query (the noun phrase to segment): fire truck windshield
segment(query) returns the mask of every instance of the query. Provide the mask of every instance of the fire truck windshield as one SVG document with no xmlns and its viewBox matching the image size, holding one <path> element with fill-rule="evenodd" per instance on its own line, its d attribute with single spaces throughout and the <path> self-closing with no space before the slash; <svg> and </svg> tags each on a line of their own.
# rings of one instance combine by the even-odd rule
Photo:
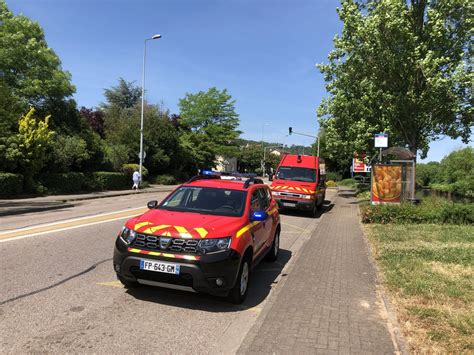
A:
<svg viewBox="0 0 474 355">
<path fill-rule="evenodd" d="M 276 178 L 282 180 L 286 180 L 306 182 L 316 182 L 316 169 L 305 168 L 295 167 L 281 166 L 277 172 Z"/>
</svg>

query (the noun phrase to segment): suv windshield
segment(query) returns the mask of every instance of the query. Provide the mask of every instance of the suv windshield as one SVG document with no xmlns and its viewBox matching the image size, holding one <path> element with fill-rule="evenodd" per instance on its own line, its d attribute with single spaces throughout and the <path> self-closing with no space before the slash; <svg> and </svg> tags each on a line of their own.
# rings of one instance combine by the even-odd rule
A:
<svg viewBox="0 0 474 355">
<path fill-rule="evenodd" d="M 172 210 L 170 211 L 189 212 L 228 216 L 242 216 L 244 209 L 247 192 L 243 191 L 227 189 L 200 187 L 184 186 L 179 188 L 159 205 L 157 209 Z"/>
<path fill-rule="evenodd" d="M 277 179 L 286 180 L 298 181 L 307 182 L 316 182 L 316 169 L 305 168 L 295 167 L 289 167 L 281 166 L 278 170 L 276 175 Z"/>
</svg>

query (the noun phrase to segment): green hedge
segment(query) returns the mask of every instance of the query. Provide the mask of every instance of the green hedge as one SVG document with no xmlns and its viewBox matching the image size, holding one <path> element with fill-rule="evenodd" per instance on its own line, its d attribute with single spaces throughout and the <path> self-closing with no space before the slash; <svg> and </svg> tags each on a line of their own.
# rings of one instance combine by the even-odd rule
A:
<svg viewBox="0 0 474 355">
<path fill-rule="evenodd" d="M 84 190 L 85 186 L 85 177 L 84 173 L 76 172 L 70 172 L 66 173 L 60 173 L 38 174 L 38 181 L 45 189 L 46 187 L 47 192 L 55 194 L 60 193 L 74 193 L 79 192 Z"/>
<path fill-rule="evenodd" d="M 131 188 L 132 185 L 131 178 L 123 173 L 115 172 L 94 172 L 90 173 L 68 172 L 70 173 L 46 174 L 40 174 L 37 180 L 46 190 L 45 192 L 56 194 L 61 193 L 74 193 L 88 191 L 119 190 Z"/>
<path fill-rule="evenodd" d="M 132 182 L 130 178 L 126 175 L 122 173 L 114 172 L 93 172 L 95 173 L 90 173 L 90 177 L 92 177 L 91 181 L 93 185 L 91 188 L 97 190 L 115 190 L 130 189 L 132 186 Z"/>
<path fill-rule="evenodd" d="M 455 203 L 440 199 L 432 198 L 428 198 L 418 205 L 407 202 L 399 205 L 373 205 L 362 207 L 362 223 L 378 223 L 382 224 L 393 223 L 397 224 L 410 223 L 432 223 L 461 224 L 474 224 L 474 204 Z"/>
<path fill-rule="evenodd" d="M 19 174 L 5 173 L 0 173 L 0 196 L 11 196 L 19 194 L 22 192 L 23 180 L 23 176 Z"/>
<path fill-rule="evenodd" d="M 124 173 L 131 178 L 133 174 L 134 171 L 139 171 L 139 164 L 135 164 L 131 163 L 132 164 L 124 164 L 122 167 L 122 172 Z M 148 170 L 143 165 L 142 168 L 142 172 L 143 178 L 146 178 L 148 175 Z"/>
<path fill-rule="evenodd" d="M 174 176 L 170 175 L 158 175 L 155 180 L 155 183 L 163 185 L 175 185 L 177 182 L 176 178 Z"/>
</svg>

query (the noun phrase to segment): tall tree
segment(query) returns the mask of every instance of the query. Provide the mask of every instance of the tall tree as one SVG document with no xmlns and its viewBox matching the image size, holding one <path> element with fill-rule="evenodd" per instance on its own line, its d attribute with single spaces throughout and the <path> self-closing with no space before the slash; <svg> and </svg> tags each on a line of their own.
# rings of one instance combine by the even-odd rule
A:
<svg viewBox="0 0 474 355">
<path fill-rule="evenodd" d="M 180 117 L 180 123 L 182 132 L 181 139 L 182 145 L 190 152 L 198 165 L 210 167 L 215 165 L 215 160 L 217 155 L 232 157 L 238 156 L 238 149 L 236 141 L 241 132 L 237 130 L 239 123 L 238 115 L 235 111 L 235 102 L 225 88 L 221 91 L 214 87 L 205 92 L 201 91 L 195 94 L 187 93 L 185 97 L 179 101 Z"/>
<path fill-rule="evenodd" d="M 106 103 L 103 104 L 105 137 L 107 142 L 107 159 L 115 170 L 119 170 L 124 163 L 134 163 L 138 162 L 140 135 L 140 122 L 141 104 L 140 99 L 141 89 L 132 82 L 127 82 L 121 77 L 117 86 L 105 90 Z M 146 156 L 144 164 L 151 174 L 163 173 L 167 171 L 176 169 L 182 165 L 181 152 L 178 136 L 178 130 L 173 124 L 168 111 L 157 105 L 151 105 L 145 102 L 144 113 L 144 149 Z"/>
<path fill-rule="evenodd" d="M 141 97 L 141 88 L 134 85 L 134 82 L 126 82 L 123 78 L 119 78 L 119 82 L 117 86 L 105 89 L 104 92 L 104 96 L 106 97 L 107 103 L 104 104 L 105 107 L 113 106 L 117 107 L 121 109 L 131 108 L 135 106 L 139 101 Z"/>
<path fill-rule="evenodd" d="M 342 34 L 335 37 L 334 42 L 335 49 L 329 54 L 329 63 L 318 65 L 324 76 L 330 97 L 321 103 L 318 110 L 321 125 L 325 128 L 329 154 L 350 157 L 354 151 L 369 151 L 374 148 L 371 139 L 376 132 L 384 131 L 389 133 L 391 145 L 407 146 L 414 152 L 421 151 L 421 156 L 426 157 L 430 142 L 444 135 L 454 138 L 461 137 L 465 144 L 469 141 L 473 124 L 472 93 L 472 30 L 474 23 L 473 8 L 469 0 L 385 0 L 373 1 L 343 0 L 338 12 L 344 24 Z"/>
<path fill-rule="evenodd" d="M 31 107 L 36 109 L 39 115 L 51 115 L 51 125 L 55 128 L 60 128 L 76 127 L 79 116 L 75 113 L 76 105 L 72 98 L 75 88 L 71 83 L 71 77 L 69 73 L 61 69 L 61 63 L 58 57 L 51 48 L 47 45 L 43 31 L 39 24 L 22 15 L 14 16 L 7 7 L 4 0 L 0 0 L 0 80 L 13 99 L 9 104 L 8 111 L 13 113 L 17 118 Z M 0 122 L 6 118 L 0 117 Z"/>
</svg>

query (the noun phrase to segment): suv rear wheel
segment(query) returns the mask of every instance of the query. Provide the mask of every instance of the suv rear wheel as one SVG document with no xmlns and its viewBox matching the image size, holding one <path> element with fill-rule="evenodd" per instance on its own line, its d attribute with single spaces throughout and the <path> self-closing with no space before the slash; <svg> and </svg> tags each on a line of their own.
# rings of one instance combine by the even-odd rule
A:
<svg viewBox="0 0 474 355">
<path fill-rule="evenodd" d="M 270 250 L 268 252 L 266 256 L 266 260 L 269 261 L 276 261 L 278 257 L 279 251 L 280 235 L 280 231 L 278 228 L 275 233 L 274 239 Z"/>
</svg>

